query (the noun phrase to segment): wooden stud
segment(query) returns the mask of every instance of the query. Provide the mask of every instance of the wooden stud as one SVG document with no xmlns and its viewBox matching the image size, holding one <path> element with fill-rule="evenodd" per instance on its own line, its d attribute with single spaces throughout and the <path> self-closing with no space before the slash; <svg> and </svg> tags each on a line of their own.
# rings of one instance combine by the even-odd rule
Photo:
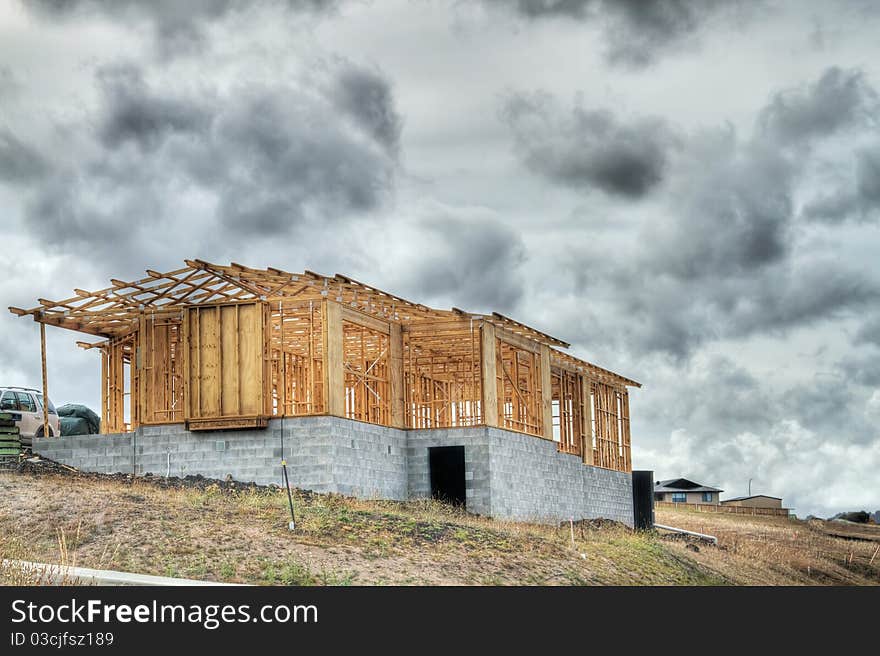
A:
<svg viewBox="0 0 880 656">
<path fill-rule="evenodd" d="M 403 349 L 403 337 L 400 324 L 394 323 L 390 325 L 390 358 L 389 362 L 390 368 L 391 408 L 391 426 L 398 428 L 402 428 L 406 426 L 404 398 L 404 372 Z"/>
<path fill-rule="evenodd" d="M 344 417 L 346 408 L 344 373 L 344 354 L 343 335 L 342 306 L 334 301 L 324 300 L 324 327 L 325 347 L 324 378 L 326 382 L 327 398 L 327 410 L 330 415 Z"/>
<path fill-rule="evenodd" d="M 550 347 L 542 344 L 540 358 L 541 397 L 542 403 L 542 421 L 543 435 L 546 439 L 553 440 L 552 403 L 551 368 L 550 367 Z"/>
<path fill-rule="evenodd" d="M 481 339 L 481 387 L 482 393 L 481 400 L 484 425 L 495 427 L 499 426 L 499 417 L 498 406 L 499 402 L 497 382 L 497 362 L 495 326 L 484 322 L 480 329 Z"/>
<path fill-rule="evenodd" d="M 42 381 L 42 385 L 43 429 L 43 436 L 47 438 L 50 436 L 48 414 L 48 405 L 49 401 L 48 392 L 47 367 L 46 348 L 46 337 L 45 324 L 40 322 L 41 344 L 41 359 Z"/>
</svg>

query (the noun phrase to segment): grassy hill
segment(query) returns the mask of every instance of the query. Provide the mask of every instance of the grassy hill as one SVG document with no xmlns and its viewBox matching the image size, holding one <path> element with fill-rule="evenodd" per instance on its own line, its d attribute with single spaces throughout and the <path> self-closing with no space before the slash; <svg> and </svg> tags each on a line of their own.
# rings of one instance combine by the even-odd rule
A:
<svg viewBox="0 0 880 656">
<path fill-rule="evenodd" d="M 694 544 L 655 533 L 637 533 L 603 521 L 574 526 L 559 527 L 495 521 L 466 514 L 433 501 L 393 502 L 356 500 L 337 496 L 296 492 L 297 530 L 289 533 L 287 499 L 283 491 L 210 484 L 197 487 L 173 487 L 163 481 L 56 472 L 0 473 L 0 557 L 211 580 L 260 584 L 341 585 L 357 584 L 670 585 L 880 583 L 880 556 L 868 565 L 873 543 L 828 536 L 804 523 L 785 519 L 718 516 L 677 511 L 660 513 L 657 521 L 720 535 L 720 547 Z M 0 576 L 3 583 L 22 582 L 22 573 L 7 568 Z"/>
</svg>

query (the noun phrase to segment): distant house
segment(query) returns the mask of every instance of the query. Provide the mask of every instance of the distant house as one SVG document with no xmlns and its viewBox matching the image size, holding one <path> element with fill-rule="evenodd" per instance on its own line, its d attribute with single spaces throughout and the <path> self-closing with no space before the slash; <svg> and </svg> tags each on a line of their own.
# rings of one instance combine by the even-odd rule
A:
<svg viewBox="0 0 880 656">
<path fill-rule="evenodd" d="M 759 508 L 782 508 L 782 499 L 766 495 L 750 495 L 721 500 L 721 506 L 733 506 Z"/>
<path fill-rule="evenodd" d="M 659 481 L 655 483 L 654 494 L 655 501 L 678 503 L 701 504 L 719 504 L 719 495 L 723 490 L 705 485 L 682 478 Z"/>
</svg>

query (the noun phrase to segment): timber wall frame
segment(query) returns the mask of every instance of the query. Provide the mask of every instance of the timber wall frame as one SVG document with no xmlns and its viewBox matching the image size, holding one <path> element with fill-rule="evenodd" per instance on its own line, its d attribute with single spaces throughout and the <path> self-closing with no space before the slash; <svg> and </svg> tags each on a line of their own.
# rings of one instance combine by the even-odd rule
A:
<svg viewBox="0 0 880 656">
<path fill-rule="evenodd" d="M 31 309 L 9 308 L 15 314 L 104 339 L 78 345 L 101 352 L 102 433 L 122 432 L 143 425 L 185 423 L 190 430 L 265 427 L 270 417 L 328 415 L 400 428 L 423 429 L 486 425 L 520 432 L 556 442 L 558 450 L 581 458 L 585 464 L 631 472 L 628 388 L 640 383 L 565 353 L 567 343 L 502 315 L 435 309 L 397 297 L 341 275 L 329 277 L 310 272 L 297 273 L 187 260 L 185 268 L 163 273 L 147 270 L 148 277 L 134 282 L 111 280 L 111 287 L 93 292 L 76 289 L 74 297 L 61 301 L 38 300 L 40 306 Z"/>
</svg>

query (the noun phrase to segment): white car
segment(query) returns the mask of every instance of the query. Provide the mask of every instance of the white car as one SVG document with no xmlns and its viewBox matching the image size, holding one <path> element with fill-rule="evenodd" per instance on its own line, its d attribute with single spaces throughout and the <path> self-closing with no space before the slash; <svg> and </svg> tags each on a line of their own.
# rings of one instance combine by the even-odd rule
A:
<svg viewBox="0 0 880 656">
<path fill-rule="evenodd" d="M 44 433 L 43 420 L 42 392 L 31 388 L 15 387 L 0 387 L 0 411 L 12 414 L 20 431 L 20 438 L 23 446 L 31 447 L 33 437 L 42 437 Z M 60 436 L 60 422 L 55 408 L 49 399 L 48 406 L 48 419 L 50 436 Z"/>
</svg>

